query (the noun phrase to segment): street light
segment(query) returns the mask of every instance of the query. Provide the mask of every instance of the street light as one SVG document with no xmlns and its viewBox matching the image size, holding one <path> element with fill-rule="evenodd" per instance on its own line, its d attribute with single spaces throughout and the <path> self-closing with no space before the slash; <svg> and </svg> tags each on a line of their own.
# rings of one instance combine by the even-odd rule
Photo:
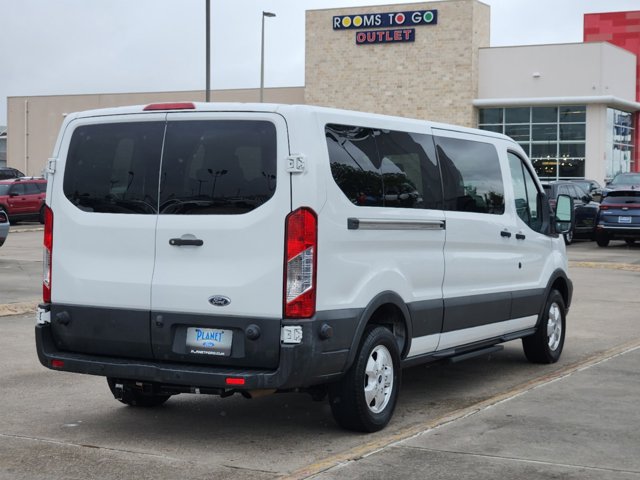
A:
<svg viewBox="0 0 640 480">
<path fill-rule="evenodd" d="M 205 59 L 206 67 L 206 76 L 205 97 L 205 101 L 208 102 L 210 101 L 210 0 L 206 0 L 206 46 L 205 50 L 206 60 Z"/>
<path fill-rule="evenodd" d="M 263 101 L 264 77 L 264 33 L 265 17 L 274 17 L 277 15 L 274 13 L 262 11 L 262 29 L 261 52 L 261 66 L 260 89 L 260 103 L 264 102 Z"/>
</svg>

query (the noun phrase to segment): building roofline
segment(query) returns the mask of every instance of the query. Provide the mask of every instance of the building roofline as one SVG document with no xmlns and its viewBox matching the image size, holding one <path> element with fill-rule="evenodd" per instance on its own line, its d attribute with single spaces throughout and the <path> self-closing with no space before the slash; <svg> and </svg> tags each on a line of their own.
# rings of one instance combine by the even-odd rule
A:
<svg viewBox="0 0 640 480">
<path fill-rule="evenodd" d="M 583 104 L 587 105 L 600 104 L 605 104 L 609 106 L 634 111 L 632 112 L 640 111 L 640 103 L 623 99 L 615 96 L 580 96 L 568 97 L 542 97 L 520 98 L 500 98 L 474 99 L 472 103 L 474 107 L 482 108 L 493 107 L 502 107 L 563 105 L 572 105 Z"/>
</svg>

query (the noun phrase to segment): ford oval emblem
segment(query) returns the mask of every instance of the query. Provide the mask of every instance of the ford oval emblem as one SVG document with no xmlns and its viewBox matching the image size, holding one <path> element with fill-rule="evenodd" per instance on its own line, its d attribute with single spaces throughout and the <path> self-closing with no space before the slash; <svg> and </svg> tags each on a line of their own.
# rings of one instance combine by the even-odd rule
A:
<svg viewBox="0 0 640 480">
<path fill-rule="evenodd" d="M 230 305 L 231 301 L 228 297 L 221 295 L 215 295 L 209 298 L 209 303 L 214 306 L 220 307 L 224 307 Z"/>
</svg>

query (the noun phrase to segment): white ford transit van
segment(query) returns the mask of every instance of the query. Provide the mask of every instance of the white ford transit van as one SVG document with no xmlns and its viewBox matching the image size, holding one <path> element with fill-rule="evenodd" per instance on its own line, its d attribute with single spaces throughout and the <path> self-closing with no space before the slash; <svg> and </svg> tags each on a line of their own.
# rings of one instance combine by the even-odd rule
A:
<svg viewBox="0 0 640 480">
<path fill-rule="evenodd" d="M 90 111 L 67 116 L 48 166 L 45 236 L 44 303 L 39 307 L 36 334 L 38 357 L 44 366 L 57 370 L 105 376 L 115 398 L 129 405 L 154 406 L 179 393 L 252 394 L 257 391 L 309 391 L 318 399 L 327 393 L 336 422 L 348 429 L 376 432 L 389 422 L 397 401 L 402 367 L 438 360 L 468 358 L 500 349 L 499 343 L 521 338 L 527 359 L 543 364 L 557 361 L 562 351 L 572 290 L 561 233 L 571 228 L 573 209 L 569 197 L 560 197 L 553 217 L 535 172 L 519 145 L 507 137 L 488 132 L 422 121 L 307 106 L 174 103 Z"/>
</svg>

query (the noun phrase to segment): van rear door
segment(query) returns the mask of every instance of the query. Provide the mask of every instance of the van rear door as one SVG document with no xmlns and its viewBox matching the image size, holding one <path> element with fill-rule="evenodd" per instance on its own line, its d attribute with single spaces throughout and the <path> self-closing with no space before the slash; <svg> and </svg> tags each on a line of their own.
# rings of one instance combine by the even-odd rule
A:
<svg viewBox="0 0 640 480">
<path fill-rule="evenodd" d="M 286 124 L 277 114 L 253 113 L 169 113 L 160 176 L 160 194 L 156 241 L 156 255 L 151 297 L 151 335 L 153 352 L 157 359 L 201 363 L 252 367 L 275 368 L 279 361 L 280 323 L 282 312 L 284 219 L 290 210 L 290 188 L 284 160 L 289 155 Z"/>
<path fill-rule="evenodd" d="M 49 205 L 53 210 L 52 301 L 52 331 L 58 347 L 70 351 L 135 358 L 152 358 L 149 328 L 149 313 L 151 305 L 151 283 L 155 253 L 155 229 L 157 217 L 158 181 L 166 114 L 100 116 L 72 121 L 63 137 L 57 171 L 49 177 L 50 190 Z"/>
</svg>

